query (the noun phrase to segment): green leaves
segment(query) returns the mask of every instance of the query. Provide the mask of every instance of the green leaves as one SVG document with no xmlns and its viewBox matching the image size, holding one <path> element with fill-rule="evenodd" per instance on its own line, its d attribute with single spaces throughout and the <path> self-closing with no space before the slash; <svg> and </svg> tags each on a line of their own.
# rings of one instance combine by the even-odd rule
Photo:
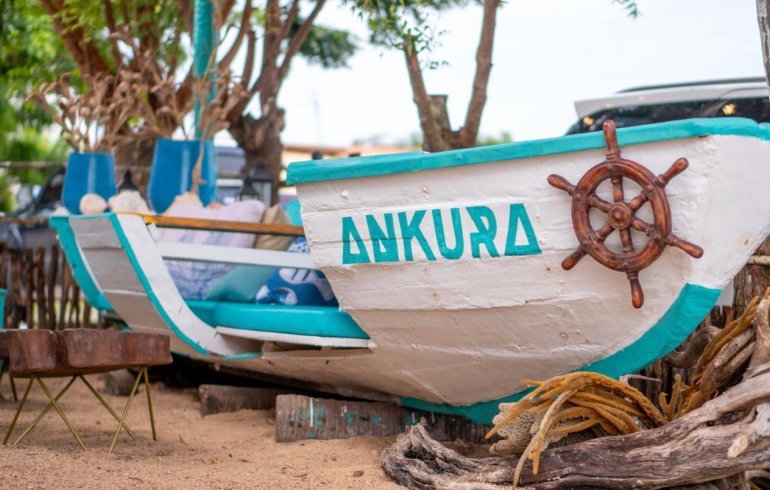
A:
<svg viewBox="0 0 770 490">
<path fill-rule="evenodd" d="M 611 2 L 621 5 L 626 11 L 628 16 L 635 19 L 640 15 L 640 12 L 637 5 L 636 0 L 611 0 Z"/>
<path fill-rule="evenodd" d="M 355 53 L 358 47 L 353 36 L 348 31 L 338 30 L 318 25 L 314 25 L 305 41 L 300 48 L 299 54 L 305 58 L 312 64 L 317 64 L 324 68 L 335 68 L 348 67 L 348 61 Z M 295 22 L 292 31 L 296 31 L 299 27 L 299 22 Z"/>
<path fill-rule="evenodd" d="M 450 8 L 467 5 L 471 0 L 346 0 L 353 11 L 360 18 L 366 22 L 370 30 L 370 41 L 375 44 L 402 49 L 405 43 L 411 44 L 418 52 L 430 51 L 442 33 L 434 30 L 433 25 L 437 15 Z"/>
</svg>

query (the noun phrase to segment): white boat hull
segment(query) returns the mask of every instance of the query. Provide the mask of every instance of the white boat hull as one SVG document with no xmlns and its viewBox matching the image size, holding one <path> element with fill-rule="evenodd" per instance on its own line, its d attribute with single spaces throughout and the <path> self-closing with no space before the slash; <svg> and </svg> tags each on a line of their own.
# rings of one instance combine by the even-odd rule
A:
<svg viewBox="0 0 770 490">
<path fill-rule="evenodd" d="M 283 331 L 255 316 L 254 329 L 233 328 L 201 319 L 185 305 L 162 262 L 169 249 L 197 261 L 202 255 L 156 241 L 140 216 L 103 216 L 73 224 L 67 255 L 85 264 L 74 268 L 80 282 L 105 297 L 132 330 L 152 327 L 174 337 L 181 351 L 214 363 L 311 382 L 319 389 L 355 396 L 394 401 L 410 407 L 465 415 L 478 422 L 490 423 L 499 402 L 516 400 L 525 388 L 522 379 L 543 379 L 578 369 L 589 369 L 615 377 L 637 370 L 675 349 L 708 313 L 722 291 L 770 231 L 770 199 L 766 198 L 770 172 L 770 129 L 736 119 L 680 122 L 617 131 L 624 158 L 640 162 L 656 175 L 665 172 L 677 158 L 688 158 L 690 167 L 666 186 L 674 234 L 705 249 L 698 260 L 671 246 L 639 275 L 645 298 L 642 308 L 632 307 L 627 277 L 586 257 L 571 271 L 562 270 L 561 261 L 579 246 L 571 220 L 571 197 L 546 182 L 551 173 L 575 182 L 605 157 L 604 140 L 595 134 L 438 154 L 419 154 L 291 164 L 288 179 L 297 186 L 313 261 L 329 278 L 342 307 L 364 331 L 356 338 L 319 331 Z M 207 251 L 207 256 L 243 263 L 244 253 Z M 271 341 L 300 347 L 281 353 L 264 349 Z M 620 250 L 617 232 L 606 240 L 609 248 Z M 639 191 L 626 181 L 626 197 L 629 201 Z M 637 216 L 651 222 L 649 204 Z M 612 191 L 609 185 L 597 193 L 608 200 Z M 642 234 L 633 235 L 638 248 L 647 238 Z M 598 214 L 595 229 L 606 218 Z"/>
<path fill-rule="evenodd" d="M 606 157 L 603 148 L 545 156 L 359 178 L 299 183 L 304 224 L 316 265 L 329 277 L 341 305 L 372 338 L 374 355 L 358 361 L 366 364 L 349 372 L 358 385 L 430 402 L 462 406 L 503 398 L 524 389 L 523 379 L 542 379 L 583 368 L 594 368 L 615 375 L 634 371 L 675 348 L 707 313 L 725 286 L 769 232 L 770 200 L 764 199 L 770 175 L 770 144 L 760 138 L 721 134 L 623 146 L 623 157 L 643 164 L 656 175 L 665 172 L 678 157 L 688 158 L 691 167 L 667 186 L 675 234 L 704 248 L 705 254 L 699 261 L 671 247 L 653 264 L 639 274 L 646 298 L 642 309 L 632 307 L 626 275 L 606 268 L 587 256 L 571 271 L 563 270 L 559 263 L 579 246 L 571 221 L 571 197 L 547 184 L 548 174 L 558 174 L 573 182 Z M 474 256 L 472 233 L 482 232 L 468 209 L 483 206 L 497 218 L 493 248 L 482 242 Z M 456 247 L 450 212 L 454 208 L 461 218 L 464 249 L 459 257 L 441 253 L 434 211 L 441 212 L 446 249 Z M 526 239 L 527 226 L 520 220 L 509 220 L 512 207 L 519 213 L 523 205 L 536 241 Z M 424 210 L 419 229 L 426 243 L 422 246 L 408 223 Z M 608 248 L 621 249 L 617 232 L 607 240 Z M 371 236 L 379 233 L 373 222 L 389 236 L 374 244 Z M 648 205 L 638 215 L 652 221 Z M 518 227 L 513 244 L 509 221 Z M 634 234 L 635 243 L 645 242 L 646 236 Z M 388 214 L 393 218 L 392 233 L 388 233 Z M 626 190 L 629 199 L 639 193 Z"/>
</svg>

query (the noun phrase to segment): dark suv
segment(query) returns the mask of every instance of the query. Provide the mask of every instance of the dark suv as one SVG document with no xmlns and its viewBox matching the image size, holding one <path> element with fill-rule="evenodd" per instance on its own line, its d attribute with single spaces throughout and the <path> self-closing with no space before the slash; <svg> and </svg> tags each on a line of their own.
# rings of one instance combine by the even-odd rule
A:
<svg viewBox="0 0 770 490">
<path fill-rule="evenodd" d="M 612 119 L 618 128 L 692 118 L 731 117 L 742 117 L 752 119 L 758 122 L 770 122 L 770 102 L 767 83 L 764 78 L 741 79 L 649 86 L 624 90 L 606 98 L 579 101 L 574 104 L 579 120 L 569 128 L 567 134 L 577 134 L 601 130 L 604 121 Z"/>
</svg>

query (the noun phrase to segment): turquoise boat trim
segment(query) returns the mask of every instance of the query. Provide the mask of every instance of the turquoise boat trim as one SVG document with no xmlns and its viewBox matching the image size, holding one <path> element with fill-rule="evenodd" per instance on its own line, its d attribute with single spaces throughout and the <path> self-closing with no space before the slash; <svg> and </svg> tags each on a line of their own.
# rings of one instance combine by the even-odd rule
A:
<svg viewBox="0 0 770 490">
<path fill-rule="evenodd" d="M 146 292 L 148 297 L 158 313 L 174 334 L 195 351 L 201 354 L 207 354 L 206 350 L 187 336 L 175 323 L 169 315 L 153 290 L 149 281 L 140 265 L 135 253 L 132 248 L 130 243 L 127 238 L 120 222 L 116 214 L 109 214 L 109 219 L 112 224 L 117 237 L 137 276 Z"/>
<path fill-rule="evenodd" d="M 235 355 L 224 356 L 225 361 L 234 361 L 254 359 L 258 359 L 262 358 L 262 353 L 254 352 L 249 352 L 245 353 Z"/>
<path fill-rule="evenodd" d="M 447 168 L 528 158 L 605 148 L 603 132 L 589 133 L 476 148 L 433 153 L 413 152 L 387 155 L 301 162 L 292 163 L 288 168 L 287 185 L 296 185 L 335 180 L 382 176 L 410 172 Z M 713 135 L 731 135 L 752 137 L 764 140 L 770 139 L 770 125 L 743 118 L 713 118 L 709 119 L 690 119 L 618 129 L 617 134 L 620 146 Z"/>
<path fill-rule="evenodd" d="M 369 339 L 369 337 L 346 312 L 340 311 L 337 307 L 263 304 L 253 303 L 216 302 L 214 308 L 214 322 L 206 322 L 212 325 L 234 328 L 246 331 L 254 331 L 309 336 L 347 338 L 356 339 Z"/>
<path fill-rule="evenodd" d="M 69 220 L 72 217 L 62 216 L 50 217 L 50 226 L 56 230 L 63 251 L 71 268 L 74 277 L 89 304 L 98 310 L 113 313 L 115 312 L 108 300 L 99 289 L 93 279 L 89 271 L 76 239 Z M 103 214 L 102 217 L 107 216 Z"/>
<path fill-rule="evenodd" d="M 719 289 L 708 288 L 692 284 L 686 284 L 675 301 L 658 322 L 636 341 L 627 347 L 607 357 L 582 367 L 577 371 L 592 371 L 614 378 L 637 371 L 672 351 L 686 339 L 709 312 L 721 294 Z M 490 424 L 499 411 L 498 404 L 518 401 L 530 391 L 526 390 L 501 399 L 483 402 L 468 406 L 454 406 L 446 404 L 436 404 L 413 398 L 401 397 L 401 404 L 409 408 L 464 416 L 477 423 Z"/>
</svg>

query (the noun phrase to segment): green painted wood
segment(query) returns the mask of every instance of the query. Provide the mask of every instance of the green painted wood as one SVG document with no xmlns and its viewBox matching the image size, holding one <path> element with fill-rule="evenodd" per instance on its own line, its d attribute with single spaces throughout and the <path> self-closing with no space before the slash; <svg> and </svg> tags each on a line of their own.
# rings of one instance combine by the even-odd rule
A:
<svg viewBox="0 0 770 490">
<path fill-rule="evenodd" d="M 424 423 L 429 433 L 435 440 L 450 441 L 460 439 L 467 442 L 481 443 L 491 426 L 474 423 L 463 417 L 439 414 L 410 409 L 387 403 L 322 399 L 298 395 L 279 395 L 276 400 L 276 441 L 283 442 L 310 439 L 326 440 L 347 438 L 368 435 L 380 437 L 399 434 L 408 426 Z"/>
</svg>

